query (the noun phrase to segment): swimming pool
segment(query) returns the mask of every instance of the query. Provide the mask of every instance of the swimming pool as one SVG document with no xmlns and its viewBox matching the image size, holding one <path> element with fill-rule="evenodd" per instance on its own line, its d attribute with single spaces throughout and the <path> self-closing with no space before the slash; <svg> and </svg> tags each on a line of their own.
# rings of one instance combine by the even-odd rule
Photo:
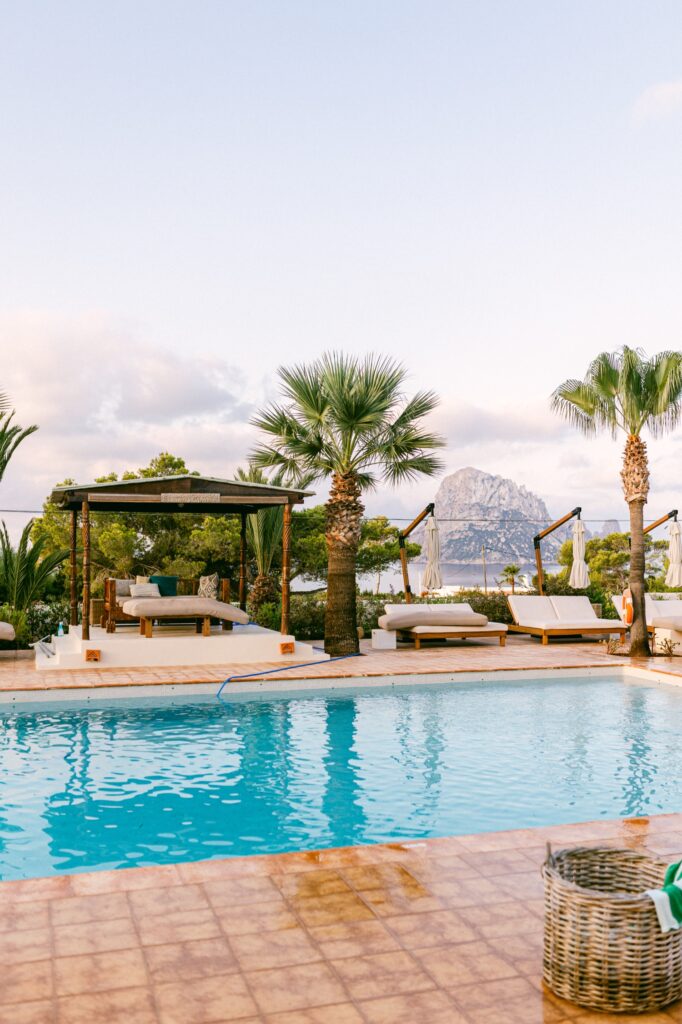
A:
<svg viewBox="0 0 682 1024">
<path fill-rule="evenodd" d="M 223 703 L 210 699 L 0 706 L 0 877 L 4 879 L 227 856 L 389 841 L 680 810 L 682 689 L 600 677 L 464 683 L 266 696 L 235 696 Z"/>
</svg>

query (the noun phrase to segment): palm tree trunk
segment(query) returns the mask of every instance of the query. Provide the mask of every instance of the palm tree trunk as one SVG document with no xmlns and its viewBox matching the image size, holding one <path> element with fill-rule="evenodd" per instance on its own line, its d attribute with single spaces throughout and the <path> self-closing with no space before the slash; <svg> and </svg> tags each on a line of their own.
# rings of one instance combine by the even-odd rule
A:
<svg viewBox="0 0 682 1024">
<path fill-rule="evenodd" d="M 363 511 L 358 482 L 353 474 L 345 475 L 333 474 L 329 500 L 326 504 L 326 539 L 328 555 L 327 599 L 325 617 L 325 651 L 333 656 L 352 654 L 359 652 L 356 605 L 356 565 Z"/>
<path fill-rule="evenodd" d="M 276 600 L 276 592 L 275 581 L 271 575 L 259 573 L 255 579 L 249 595 L 248 604 L 251 615 L 255 620 L 263 604 Z"/>
<path fill-rule="evenodd" d="M 630 560 L 630 573 L 629 584 L 632 595 L 633 607 L 633 620 L 630 633 L 631 637 L 630 654 L 634 657 L 649 657 L 650 653 L 645 608 L 645 567 L 643 521 L 644 502 L 634 501 L 629 504 L 631 545 Z"/>
<path fill-rule="evenodd" d="M 625 497 L 629 507 L 631 548 L 629 586 L 632 594 L 633 608 L 633 620 L 630 633 L 631 639 L 630 654 L 634 657 L 649 657 L 650 653 L 645 608 L 645 567 L 643 511 L 648 497 L 649 483 L 648 457 L 645 444 L 638 435 L 629 435 L 625 448 L 621 475 Z"/>
</svg>

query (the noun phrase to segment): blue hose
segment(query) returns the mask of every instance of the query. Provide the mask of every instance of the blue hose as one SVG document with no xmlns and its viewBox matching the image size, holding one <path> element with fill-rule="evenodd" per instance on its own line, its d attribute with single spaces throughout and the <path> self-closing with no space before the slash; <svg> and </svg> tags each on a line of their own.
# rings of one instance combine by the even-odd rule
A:
<svg viewBox="0 0 682 1024">
<path fill-rule="evenodd" d="M 292 664 L 246 674 L 238 674 L 228 678 L 222 683 L 217 694 L 217 699 L 221 700 L 221 695 L 226 685 L 234 680 L 240 680 L 258 677 L 295 669 L 315 666 L 356 657 L 362 652 L 354 652 L 354 653 L 313 662 Z"/>
</svg>

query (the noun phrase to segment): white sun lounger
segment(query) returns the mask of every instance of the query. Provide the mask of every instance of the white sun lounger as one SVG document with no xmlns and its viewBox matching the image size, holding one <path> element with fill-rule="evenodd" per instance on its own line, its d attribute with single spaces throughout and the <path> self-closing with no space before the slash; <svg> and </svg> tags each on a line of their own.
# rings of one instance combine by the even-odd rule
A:
<svg viewBox="0 0 682 1024">
<path fill-rule="evenodd" d="M 667 600 L 661 595 L 645 593 L 645 612 L 648 630 L 653 641 L 669 639 L 673 644 L 682 645 L 682 599 L 675 599 Z M 617 594 L 611 598 L 622 619 L 625 614 L 622 603 L 622 595 Z"/>
<path fill-rule="evenodd" d="M 508 628 L 512 631 L 541 637 L 543 644 L 548 644 L 550 636 L 564 636 L 618 634 L 623 635 L 627 630 L 627 626 L 620 621 L 598 618 L 587 596 L 550 596 L 508 595 L 508 602 L 515 623 Z"/>
<path fill-rule="evenodd" d="M 452 639 L 497 638 L 501 647 L 505 645 L 507 633 L 507 625 L 502 623 L 489 622 L 485 616 L 475 613 L 470 604 L 463 602 L 448 604 L 386 604 L 385 609 L 386 614 L 379 618 L 378 625 L 384 630 L 397 632 L 398 639 L 414 643 L 415 649 L 420 649 L 423 640 L 447 640 Z"/>
<path fill-rule="evenodd" d="M 15 630 L 12 624 L 2 621 L 0 621 L 0 640 L 10 642 L 15 640 Z"/>
</svg>

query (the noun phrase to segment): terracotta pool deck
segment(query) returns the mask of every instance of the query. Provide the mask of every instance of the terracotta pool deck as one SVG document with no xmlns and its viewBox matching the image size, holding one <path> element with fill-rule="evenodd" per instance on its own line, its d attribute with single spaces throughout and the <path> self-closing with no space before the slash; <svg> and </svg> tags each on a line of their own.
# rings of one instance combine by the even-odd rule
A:
<svg viewBox="0 0 682 1024">
<path fill-rule="evenodd" d="M 556 998 L 542 988 L 541 975 L 543 900 L 539 869 L 548 839 L 555 847 L 592 841 L 646 848 L 669 861 L 682 852 L 682 814 L 468 836 L 421 842 L 244 858 L 6 882 L 0 886 L 0 1024 L 221 1024 L 230 1020 L 250 1024 L 553 1024 L 594 1024 L 640 1020 L 654 1024 L 682 1023 L 682 1003 L 657 1014 L 636 1017 L 590 1013 Z"/>
<path fill-rule="evenodd" d="M 556 998 L 542 988 L 542 884 L 539 871 L 548 839 L 554 847 L 599 842 L 647 849 L 668 862 L 682 857 L 682 813 L 642 819 L 589 823 L 393 844 L 58 876 L 0 883 L 0 1024 L 261 1024 L 599 1024 L 614 1021 L 682 1024 L 682 1003 L 659 1013 L 633 1017 L 591 1013 Z M 609 656 L 597 643 L 555 644 L 548 647 L 514 637 L 504 649 L 488 644 L 390 652 L 365 651 L 365 657 L 277 674 L 289 679 L 522 669 L 609 667 L 630 664 L 629 659 Z M 26 661 L 0 661 L 0 692 L 221 681 L 241 670 L 235 664 L 196 669 L 37 671 Z M 637 665 L 682 677 L 682 659 L 657 659 Z"/>
<path fill-rule="evenodd" d="M 299 666 L 270 674 L 268 678 L 289 680 L 439 673 L 601 667 L 615 667 L 631 664 L 682 677 L 682 657 L 667 658 L 659 657 L 637 662 L 607 654 L 604 645 L 596 641 L 580 643 L 557 641 L 545 646 L 527 637 L 510 636 L 504 649 L 495 642 L 460 642 L 423 648 L 420 652 L 406 646 L 394 651 L 373 651 L 368 640 L 361 643 L 362 656 L 310 666 Z M 86 668 L 36 671 L 31 661 L 3 657 L 0 661 L 0 691 L 21 691 L 162 685 L 167 684 L 215 683 L 216 687 L 228 677 L 247 675 L 268 669 L 282 668 L 271 663 L 231 664 L 194 667 L 122 668 Z"/>
</svg>

